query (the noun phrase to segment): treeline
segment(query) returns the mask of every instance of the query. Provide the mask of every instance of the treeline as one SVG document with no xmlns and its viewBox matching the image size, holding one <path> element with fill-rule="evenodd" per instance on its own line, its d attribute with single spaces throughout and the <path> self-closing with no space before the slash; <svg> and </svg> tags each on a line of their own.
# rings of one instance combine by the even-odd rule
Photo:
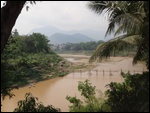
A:
<svg viewBox="0 0 150 113">
<path fill-rule="evenodd" d="M 53 46 L 53 50 L 58 51 L 79 51 L 83 50 L 81 51 L 89 50 L 93 50 L 100 44 L 104 43 L 104 41 L 100 41 L 102 40 L 96 42 L 96 41 L 85 42 L 75 43 L 70 43 L 55 45 Z"/>
<path fill-rule="evenodd" d="M 79 43 L 69 43 L 56 45 L 52 45 L 52 50 L 59 54 L 65 54 L 63 53 L 70 54 L 82 54 L 91 55 L 96 49 L 98 47 L 102 44 L 104 44 L 104 41 L 100 40 L 98 41 L 83 42 Z M 112 53 L 112 56 L 133 56 L 135 54 L 136 50 L 136 46 L 132 46 L 132 47 L 129 48 L 129 47 L 122 51 L 119 51 Z"/>
<path fill-rule="evenodd" d="M 20 36 L 16 29 L 10 37 L 6 47 L 3 52 L 1 56 L 1 84 L 2 82 L 1 86 L 1 94 L 6 95 L 11 95 L 9 92 L 13 87 L 25 85 L 31 83 L 29 82 L 34 82 L 53 77 L 59 76 L 63 76 L 68 73 L 64 70 L 69 66 L 65 60 L 52 51 L 51 46 L 47 37 L 39 33 L 34 33 L 30 35 Z"/>
</svg>

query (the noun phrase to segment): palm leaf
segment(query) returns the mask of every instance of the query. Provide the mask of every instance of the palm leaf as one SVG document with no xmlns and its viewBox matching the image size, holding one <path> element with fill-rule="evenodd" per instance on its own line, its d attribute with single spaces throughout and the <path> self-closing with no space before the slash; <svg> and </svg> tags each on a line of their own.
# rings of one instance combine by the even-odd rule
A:
<svg viewBox="0 0 150 113">
<path fill-rule="evenodd" d="M 125 33 L 132 34 L 130 33 L 135 34 L 140 34 L 143 27 L 143 23 L 142 21 L 144 20 L 142 20 L 135 15 L 127 13 L 119 15 L 110 22 L 107 30 L 105 36 L 107 36 L 109 34 L 114 33 L 114 32 L 117 27 L 116 33 L 115 31 L 115 35 L 122 33 L 120 32 Z"/>
<path fill-rule="evenodd" d="M 117 1 L 91 1 L 88 5 L 88 7 L 97 13 L 100 14 L 103 12 L 108 13 L 108 14 L 111 13 L 112 9 L 113 11 L 113 8 L 115 5 Z"/>
<path fill-rule="evenodd" d="M 109 41 L 98 46 L 97 48 L 92 55 L 89 60 L 89 62 L 93 62 L 98 59 L 99 59 L 100 62 L 103 58 L 107 58 L 110 57 L 113 53 L 114 57 L 116 53 L 120 51 L 127 50 L 127 49 L 132 47 L 136 45 L 137 42 L 135 40 L 139 39 L 139 36 L 137 35 L 132 36 L 134 35 L 123 35 L 121 36 L 120 36 L 110 40 Z"/>
<path fill-rule="evenodd" d="M 147 39 L 143 38 L 139 40 L 137 40 L 138 46 L 138 48 L 135 56 L 133 60 L 133 64 L 136 64 L 138 62 L 136 61 L 141 61 L 146 60 L 144 61 L 148 60 L 149 58 L 149 48 L 147 44 L 145 44 L 145 40 Z M 147 65 L 149 65 L 148 63 Z M 148 62 L 149 61 L 147 61 L 147 62 Z"/>
</svg>

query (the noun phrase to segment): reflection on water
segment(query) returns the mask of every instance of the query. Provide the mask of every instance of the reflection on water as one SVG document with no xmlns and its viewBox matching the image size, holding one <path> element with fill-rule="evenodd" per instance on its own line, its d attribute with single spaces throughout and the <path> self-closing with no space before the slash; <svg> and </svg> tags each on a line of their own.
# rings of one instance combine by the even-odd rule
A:
<svg viewBox="0 0 150 113">
<path fill-rule="evenodd" d="M 84 81 L 87 79 L 89 79 L 93 86 L 96 86 L 96 89 L 100 89 L 103 93 L 106 89 L 105 85 L 108 84 L 113 81 L 114 82 L 122 82 L 123 80 L 124 79 L 120 76 L 120 72 L 122 68 L 123 69 L 126 71 L 130 69 L 132 73 L 133 72 L 138 71 L 142 72 L 143 68 L 143 64 L 139 64 L 135 66 L 132 65 L 131 59 L 125 59 L 125 60 L 118 62 L 101 63 L 94 69 L 87 72 L 79 72 L 71 73 L 64 77 L 51 79 L 52 80 L 43 81 L 36 84 L 35 83 L 35 87 L 29 87 L 29 86 L 13 90 L 13 92 L 15 95 L 16 96 L 12 99 L 6 98 L 2 103 L 1 111 L 5 111 L 9 112 L 13 111 L 16 107 L 19 100 L 24 99 L 25 93 L 30 92 L 34 95 L 32 96 L 38 97 L 39 99 L 45 106 L 50 104 L 61 109 L 61 111 L 69 111 L 69 107 L 67 107 L 71 104 L 65 99 L 67 95 L 72 96 L 76 96 L 80 98 L 81 98 L 80 94 L 77 89 L 78 85 L 78 81 Z"/>
</svg>

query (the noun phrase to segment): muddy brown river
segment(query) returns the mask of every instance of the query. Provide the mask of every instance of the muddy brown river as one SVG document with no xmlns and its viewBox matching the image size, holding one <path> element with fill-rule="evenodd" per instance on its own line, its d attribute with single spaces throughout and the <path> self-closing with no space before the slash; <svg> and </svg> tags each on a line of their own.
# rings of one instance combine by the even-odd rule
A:
<svg viewBox="0 0 150 113">
<path fill-rule="evenodd" d="M 38 97 L 41 102 L 46 106 L 47 105 L 52 105 L 56 107 L 61 109 L 61 111 L 65 112 L 69 111 L 69 107 L 67 106 L 72 105 L 65 99 L 67 95 L 72 96 L 76 96 L 79 98 L 81 98 L 80 94 L 77 89 L 78 85 L 78 81 L 84 81 L 89 78 L 90 84 L 91 82 L 94 87 L 95 85 L 97 90 L 101 90 L 103 92 L 108 89 L 104 86 L 106 85 L 113 81 L 114 82 L 123 82 L 123 78 L 119 75 L 121 70 L 126 72 L 129 71 L 132 73 L 142 73 L 142 71 L 146 69 L 145 65 L 143 64 L 132 65 L 132 58 L 126 57 L 119 57 L 102 63 L 97 63 L 95 68 L 89 71 L 80 73 L 80 72 L 71 73 L 64 77 L 52 79 L 36 83 L 34 87 L 30 87 L 28 86 L 17 89 L 15 89 L 12 91 L 15 95 L 16 96 L 11 99 L 7 98 L 3 101 L 1 101 L 2 105 L 1 110 L 3 112 L 12 112 L 17 106 L 17 102 L 20 100 L 24 99 L 25 93 L 30 92 L 34 95 L 32 96 Z M 83 55 L 81 59 L 79 55 L 78 57 L 80 60 L 76 61 L 76 62 L 80 61 L 85 61 L 88 57 L 83 58 Z M 70 57 L 69 59 L 71 62 L 71 58 L 72 59 L 74 63 L 75 61 L 75 57 Z"/>
</svg>

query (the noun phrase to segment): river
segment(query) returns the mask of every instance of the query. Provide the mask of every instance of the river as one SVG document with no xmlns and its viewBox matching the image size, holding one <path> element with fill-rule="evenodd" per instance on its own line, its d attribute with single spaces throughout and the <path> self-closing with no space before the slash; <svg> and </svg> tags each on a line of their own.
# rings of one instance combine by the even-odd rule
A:
<svg viewBox="0 0 150 113">
<path fill-rule="evenodd" d="M 121 57 L 117 59 L 116 58 L 107 62 L 99 63 L 95 64 L 97 65 L 96 68 L 86 72 L 77 72 L 71 73 L 64 77 L 56 78 L 44 81 L 39 82 L 34 85 L 36 86 L 30 87 L 28 86 L 17 89 L 15 89 L 12 91 L 15 95 L 16 96 L 11 99 L 10 100 L 7 96 L 4 101 L 1 100 L 2 105 L 1 110 L 1 111 L 6 112 L 12 112 L 17 106 L 17 102 L 20 100 L 24 99 L 25 93 L 30 92 L 34 95 L 32 96 L 38 97 L 39 101 L 43 102 L 44 105 L 52 105 L 56 107 L 61 109 L 62 112 L 66 112 L 69 111 L 69 107 L 67 106 L 72 105 L 65 99 L 67 95 L 70 96 L 76 96 L 80 98 L 81 98 L 80 94 L 77 89 L 78 85 L 78 81 L 84 81 L 87 79 L 89 79 L 93 86 L 96 86 L 96 89 L 101 90 L 103 93 L 106 89 L 105 85 L 106 85 L 113 81 L 114 82 L 123 82 L 123 78 L 120 76 L 120 72 L 121 70 L 126 71 L 126 72 L 130 70 L 131 73 L 142 73 L 143 70 L 145 70 L 145 65 L 143 64 L 132 65 L 132 58 L 126 57 Z M 86 58 L 81 57 L 83 58 L 77 57 L 79 58 L 76 62 L 81 61 L 85 61 Z M 71 58 L 75 63 L 75 58 L 76 56 L 72 57 L 67 57 L 71 62 Z"/>
</svg>

